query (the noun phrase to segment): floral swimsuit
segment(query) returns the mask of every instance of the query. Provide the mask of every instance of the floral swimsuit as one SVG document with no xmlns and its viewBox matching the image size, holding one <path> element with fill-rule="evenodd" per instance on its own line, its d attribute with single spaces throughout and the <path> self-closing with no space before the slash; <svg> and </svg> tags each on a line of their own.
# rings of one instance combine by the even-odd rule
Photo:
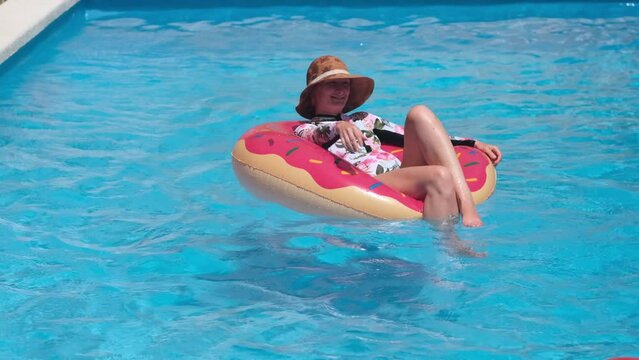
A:
<svg viewBox="0 0 639 360">
<path fill-rule="evenodd" d="M 299 125 L 295 130 L 295 134 L 303 139 L 312 141 L 317 144 L 322 146 L 336 156 L 350 163 L 360 170 L 374 176 L 397 169 L 401 166 L 401 162 L 397 157 L 381 148 L 382 141 L 399 146 L 403 146 L 404 129 L 400 126 L 377 116 L 366 112 L 359 112 L 351 114 L 342 114 L 335 117 L 324 117 L 320 116 L 313 118 L 310 122 Z M 351 152 L 346 149 L 336 130 L 337 121 L 349 121 L 358 127 L 364 136 L 364 146 L 361 146 L 357 152 Z M 473 146 L 475 140 L 451 137 L 452 145 L 462 145 Z"/>
</svg>

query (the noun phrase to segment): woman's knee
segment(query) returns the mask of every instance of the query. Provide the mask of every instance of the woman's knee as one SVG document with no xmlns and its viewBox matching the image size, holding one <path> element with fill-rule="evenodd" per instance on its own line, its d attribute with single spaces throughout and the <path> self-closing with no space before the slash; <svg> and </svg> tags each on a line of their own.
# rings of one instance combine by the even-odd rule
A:
<svg viewBox="0 0 639 360">
<path fill-rule="evenodd" d="M 440 122 L 436 116 L 427 106 L 423 105 L 417 105 L 412 107 L 408 113 L 406 120 L 406 126 L 410 123 L 431 123 Z"/>
<path fill-rule="evenodd" d="M 453 177 L 449 169 L 444 166 L 434 165 L 436 166 L 429 166 L 428 173 L 429 171 L 428 177 L 425 184 L 429 191 L 435 191 L 443 195 L 450 195 L 454 193 Z"/>
</svg>

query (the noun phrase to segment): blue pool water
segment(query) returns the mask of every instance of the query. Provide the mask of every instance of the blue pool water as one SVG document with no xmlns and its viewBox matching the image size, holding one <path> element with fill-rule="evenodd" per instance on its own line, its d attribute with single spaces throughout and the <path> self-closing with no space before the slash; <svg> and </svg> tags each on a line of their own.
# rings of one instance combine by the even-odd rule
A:
<svg viewBox="0 0 639 360">
<path fill-rule="evenodd" d="M 0 358 L 64 358 L 145 359 L 149 358 L 272 359 L 326 358 L 399 359 L 592 359 L 639 354 L 639 6 L 633 2 L 460 5 L 353 6 L 279 5 L 206 7 L 201 2 L 127 5 L 89 1 L 78 6 L 0 70 Z M 470 246 L 489 255 L 481 260 L 453 254 L 423 222 L 357 221 L 311 217 L 254 198 L 238 184 L 231 168 L 230 150 L 243 131 L 263 122 L 298 118 L 294 110 L 307 66 L 314 56 L 331 53 L 344 58 L 353 72 L 374 76 L 378 86 L 365 109 L 400 123 L 411 104 L 429 104 L 452 133 L 498 144 L 504 153 L 495 195 L 479 209 L 486 225 L 479 229 L 457 229 Z"/>
</svg>

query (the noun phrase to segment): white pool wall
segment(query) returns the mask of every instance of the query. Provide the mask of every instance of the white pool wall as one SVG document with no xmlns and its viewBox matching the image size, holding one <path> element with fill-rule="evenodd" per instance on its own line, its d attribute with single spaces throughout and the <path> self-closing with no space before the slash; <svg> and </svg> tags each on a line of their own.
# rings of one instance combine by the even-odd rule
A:
<svg viewBox="0 0 639 360">
<path fill-rule="evenodd" d="M 0 2 L 0 64 L 16 53 L 19 49 L 30 41 L 56 19 L 80 1 L 78 0 L 8 0 L 5 2 Z"/>
</svg>

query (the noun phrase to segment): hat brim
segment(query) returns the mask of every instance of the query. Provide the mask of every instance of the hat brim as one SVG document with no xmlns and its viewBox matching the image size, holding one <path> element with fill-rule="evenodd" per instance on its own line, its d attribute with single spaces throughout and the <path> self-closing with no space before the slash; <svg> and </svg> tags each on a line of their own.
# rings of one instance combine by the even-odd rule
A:
<svg viewBox="0 0 639 360">
<path fill-rule="evenodd" d="M 299 103 L 296 108 L 296 111 L 303 117 L 309 119 L 316 115 L 311 100 L 312 89 L 319 84 L 326 81 L 338 79 L 350 79 L 350 92 L 349 97 L 345 106 L 342 112 L 348 112 L 360 106 L 365 103 L 372 93 L 374 88 L 374 80 L 368 77 L 351 74 L 334 74 L 336 75 L 329 76 L 316 83 L 310 85 L 305 88 L 300 95 Z"/>
</svg>

